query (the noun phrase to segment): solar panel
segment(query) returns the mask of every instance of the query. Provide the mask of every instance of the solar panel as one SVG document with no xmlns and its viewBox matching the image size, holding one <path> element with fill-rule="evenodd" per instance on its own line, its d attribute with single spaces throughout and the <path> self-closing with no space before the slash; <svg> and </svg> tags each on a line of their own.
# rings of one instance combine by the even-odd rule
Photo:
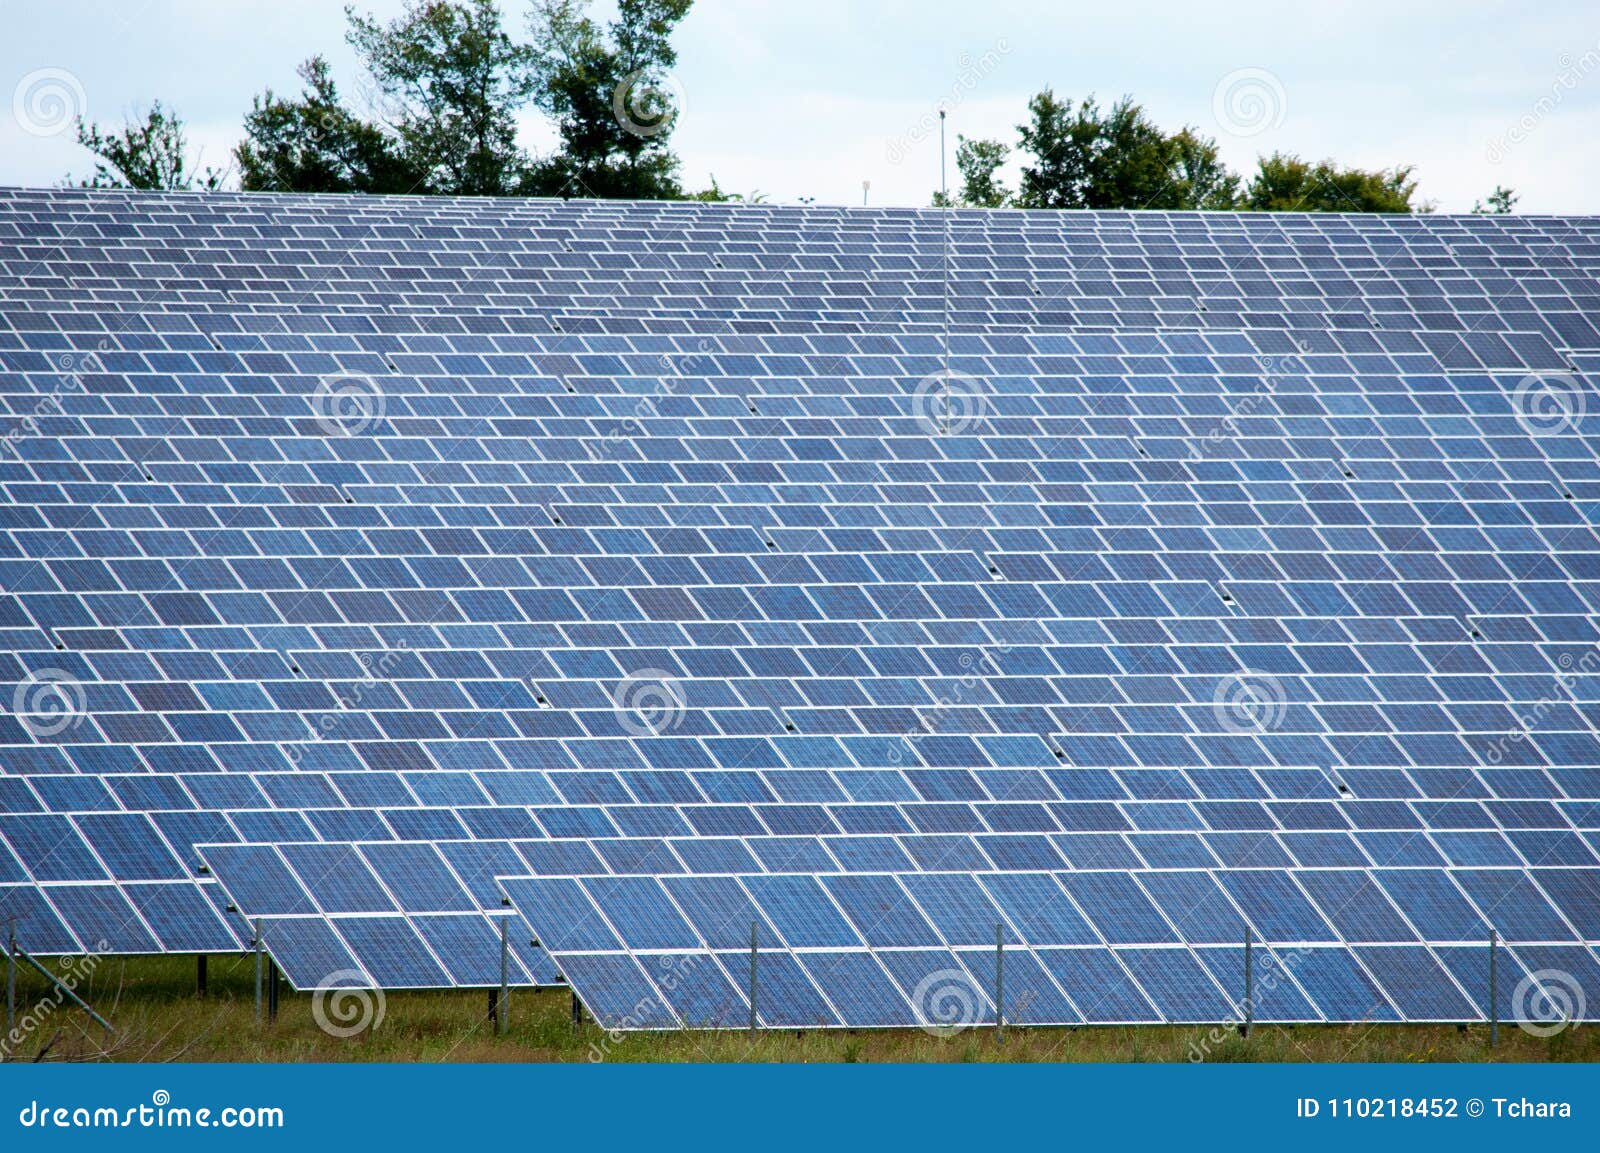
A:
<svg viewBox="0 0 1600 1153">
<path fill-rule="evenodd" d="M 1481 1018 L 1487 932 L 1503 941 L 1504 974 L 1591 974 L 1600 927 L 1600 742 L 1596 738 L 1600 479 L 1589 412 L 1600 362 L 1600 225 L 1590 218 L 997 212 L 633 203 L 0 191 L 0 908 L 31 952 L 198 952 L 246 948 L 260 919 L 267 948 L 302 989 L 345 971 L 397 988 L 495 984 L 506 897 L 532 930 L 512 935 L 515 983 L 568 982 L 599 1018 L 633 1028 L 747 1024 L 749 928 L 758 926 L 758 1020 L 771 1027 L 944 1024 L 995 1012 L 1027 1024 L 1210 1020 L 1238 1011 L 1247 926 L 1257 972 L 1282 973 L 1258 1020 Z"/>
</svg>

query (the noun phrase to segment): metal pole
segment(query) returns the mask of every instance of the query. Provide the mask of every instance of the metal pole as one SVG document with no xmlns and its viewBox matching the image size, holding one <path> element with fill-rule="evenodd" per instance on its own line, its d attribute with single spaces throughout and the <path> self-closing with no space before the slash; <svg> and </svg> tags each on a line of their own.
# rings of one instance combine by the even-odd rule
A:
<svg viewBox="0 0 1600 1153">
<path fill-rule="evenodd" d="M 261 922 L 258 918 L 254 923 L 254 930 L 252 944 L 255 955 L 255 1017 L 258 1024 L 262 1021 L 263 995 L 263 959 Z"/>
<path fill-rule="evenodd" d="M 1488 976 L 1489 992 L 1490 1038 L 1491 1047 L 1497 1046 L 1499 1030 L 1497 995 L 1497 935 L 1495 930 L 1491 928 L 1489 936 L 1489 972 Z"/>
<path fill-rule="evenodd" d="M 572 994 L 572 1004 L 571 1009 L 572 1023 L 575 1028 L 581 1027 L 583 1019 L 583 1010 L 582 1005 L 575 991 Z"/>
<path fill-rule="evenodd" d="M 1004 1027 L 1003 972 L 1004 962 L 1003 939 L 1003 926 L 997 923 L 996 928 L 996 987 L 995 991 L 996 1013 L 996 1044 L 1004 1044 Z"/>
<path fill-rule="evenodd" d="M 6 1002 L 7 1014 L 7 1034 L 14 1028 L 15 1018 L 16 958 L 16 924 L 12 920 L 8 929 Z"/>
<path fill-rule="evenodd" d="M 749 997 L 750 1006 L 749 1021 L 749 1032 L 753 1037 L 758 1027 L 757 992 L 758 942 L 758 922 L 753 920 L 751 930 Z"/>
<path fill-rule="evenodd" d="M 109 1032 L 115 1032 L 112 1025 L 46 967 L 26 952 L 17 950 L 19 956 L 48 980 L 64 995 L 85 1011 L 98 1023 Z"/>
<path fill-rule="evenodd" d="M 508 1032 L 509 988 L 509 970 L 508 917 L 501 917 L 500 965 L 500 982 L 499 997 L 496 1007 L 496 1033 L 503 1036 Z"/>
<path fill-rule="evenodd" d="M 268 1024 L 275 1024 L 278 1010 L 279 996 L 279 970 L 275 961 L 270 956 L 267 960 L 268 974 Z"/>
<path fill-rule="evenodd" d="M 1251 927 L 1246 923 L 1244 943 L 1244 991 L 1242 1036 L 1248 1037 L 1253 1021 L 1253 935 Z"/>
<path fill-rule="evenodd" d="M 207 997 L 208 981 L 207 956 L 203 954 L 197 957 L 197 994 L 200 999 Z"/>
<path fill-rule="evenodd" d="M 939 112 L 940 132 L 940 180 L 941 200 L 947 202 L 948 200 L 946 180 L 946 156 L 945 125 L 946 111 L 940 108 Z"/>
</svg>

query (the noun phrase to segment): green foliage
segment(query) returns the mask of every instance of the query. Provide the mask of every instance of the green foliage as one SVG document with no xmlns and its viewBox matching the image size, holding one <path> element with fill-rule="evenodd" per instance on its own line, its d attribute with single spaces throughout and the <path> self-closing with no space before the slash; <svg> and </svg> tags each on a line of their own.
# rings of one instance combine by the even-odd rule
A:
<svg viewBox="0 0 1600 1153">
<path fill-rule="evenodd" d="M 1016 204 L 1028 208 L 1143 209 L 1226 209 L 1234 207 L 1239 180 L 1221 163 L 1215 142 L 1187 126 L 1175 134 L 1165 133 L 1131 97 L 1125 97 L 1103 112 L 1091 95 L 1075 107 L 1046 90 L 1029 101 L 1030 120 L 1018 128 L 1023 149 L 1034 161 L 1024 166 Z"/>
<path fill-rule="evenodd" d="M 998 180 L 996 174 L 1009 158 L 1010 148 L 999 141 L 958 136 L 958 147 L 956 153 L 956 166 L 962 179 L 962 186 L 958 197 L 950 206 L 993 208 L 1003 207 L 1010 203 L 1010 193 Z M 945 206 L 947 198 L 941 193 L 935 193 L 934 206 Z"/>
<path fill-rule="evenodd" d="M 528 189 L 538 194 L 641 198 L 677 198 L 683 194 L 677 178 L 678 160 L 668 146 L 678 112 L 665 80 L 677 57 L 669 35 L 688 12 L 693 0 L 619 0 L 617 18 L 604 30 L 586 15 L 586 0 L 539 0 L 530 16 L 538 106 L 555 119 L 561 140 L 560 151 L 532 167 Z"/>
<path fill-rule="evenodd" d="M 1487 198 L 1487 205 L 1483 202 L 1475 202 L 1472 210 L 1473 214 L 1483 214 L 1498 215 L 1511 214 L 1519 197 L 1512 189 L 1497 185 L 1494 191 Z"/>
<path fill-rule="evenodd" d="M 1259 211 L 1392 212 L 1403 213 L 1425 210 L 1412 202 L 1416 187 L 1409 166 L 1373 171 L 1342 167 L 1326 159 L 1314 165 L 1290 154 L 1275 153 L 1260 160 L 1258 170 L 1245 193 L 1243 207 Z"/>
<path fill-rule="evenodd" d="M 424 176 L 398 152 L 384 131 L 354 116 L 342 106 L 325 60 L 314 56 L 298 69 L 306 85 L 298 101 L 277 99 L 270 90 L 256 99 L 245 121 L 245 138 L 234 150 L 244 191 L 402 194 L 418 190 Z"/>
<path fill-rule="evenodd" d="M 195 187 L 196 178 L 187 165 L 187 146 L 183 124 L 178 115 L 156 101 L 142 121 L 127 119 L 120 131 L 89 124 L 80 117 L 77 122 L 77 142 L 96 156 L 94 176 L 77 183 L 82 188 L 127 188 L 145 190 L 189 190 Z M 199 187 L 205 190 L 218 190 L 227 173 L 208 167 L 199 177 Z"/>
<path fill-rule="evenodd" d="M 712 203 L 733 202 L 756 204 L 767 203 L 767 195 L 757 190 L 748 195 L 739 193 L 727 192 L 721 189 L 714 175 L 712 174 L 710 187 L 700 191 L 686 194 L 683 199 L 691 201 Z"/>
<path fill-rule="evenodd" d="M 505 31 L 495 0 L 410 0 L 401 17 L 385 25 L 346 8 L 351 27 L 346 39 L 359 55 L 386 102 L 384 113 L 406 163 L 421 173 L 425 191 L 458 195 L 504 195 L 516 192 L 525 179 L 529 160 L 516 143 L 515 112 L 530 102 L 539 84 L 531 48 L 515 43 Z"/>
</svg>

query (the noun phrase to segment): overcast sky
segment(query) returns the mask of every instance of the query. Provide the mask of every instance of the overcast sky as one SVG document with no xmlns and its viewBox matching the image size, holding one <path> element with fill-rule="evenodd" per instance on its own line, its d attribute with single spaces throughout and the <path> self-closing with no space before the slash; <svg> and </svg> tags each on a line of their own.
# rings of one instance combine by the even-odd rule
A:
<svg viewBox="0 0 1600 1153">
<path fill-rule="evenodd" d="M 1465 211 L 1500 183 L 1520 192 L 1519 212 L 1600 212 L 1600 5 L 1592 1 L 1453 2 L 1171 3 L 1130 0 L 1093 4 L 996 0 L 700 0 L 679 29 L 675 85 L 684 103 L 675 139 L 687 187 L 704 187 L 713 174 L 726 191 L 763 191 L 776 202 L 860 203 L 865 180 L 872 204 L 926 204 L 938 181 L 937 106 L 948 107 L 951 153 L 956 132 L 1013 140 L 1028 96 L 1048 85 L 1064 96 L 1135 94 L 1165 128 L 1189 124 L 1217 138 L 1230 165 L 1246 171 L 1259 153 L 1282 150 L 1369 167 L 1414 164 L 1422 195 L 1446 211 Z M 224 162 L 254 93 L 299 91 L 294 67 L 313 52 L 326 55 L 347 94 L 358 89 L 359 68 L 345 43 L 342 6 L 323 0 L 0 0 L 0 184 L 46 185 L 93 168 L 68 131 L 49 133 L 59 108 L 40 98 L 60 94 L 92 120 L 113 122 L 158 98 L 178 109 L 206 163 Z M 531 112 L 522 124 L 526 145 L 547 148 L 554 134 Z M 386 17 L 400 11 L 401 0 L 371 0 L 360 7 Z M 506 0 L 501 7 L 520 34 L 525 6 Z"/>
</svg>

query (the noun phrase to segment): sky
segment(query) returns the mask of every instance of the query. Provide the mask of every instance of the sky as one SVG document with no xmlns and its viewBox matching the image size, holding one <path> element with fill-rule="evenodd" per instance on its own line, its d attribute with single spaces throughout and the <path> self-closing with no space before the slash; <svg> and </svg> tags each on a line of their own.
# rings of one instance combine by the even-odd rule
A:
<svg viewBox="0 0 1600 1153">
<path fill-rule="evenodd" d="M 951 158 L 958 134 L 1013 142 L 1029 96 L 1048 87 L 1065 97 L 1133 95 L 1169 131 L 1187 124 L 1216 139 L 1228 164 L 1247 173 L 1260 154 L 1281 151 L 1370 168 L 1413 164 L 1420 194 L 1444 212 L 1466 211 L 1500 184 L 1517 190 L 1519 212 L 1592 213 L 1600 209 L 1600 7 L 1588 2 L 1444 2 L 1180 3 L 1128 0 L 1099 4 L 1003 0 L 699 0 L 673 37 L 680 56 L 671 83 L 681 105 L 673 141 L 687 188 L 720 187 L 782 203 L 924 205 L 939 184 L 938 108 L 947 111 Z M 316 52 L 327 56 L 344 93 L 361 90 L 361 69 L 346 43 L 342 5 L 325 0 L 0 0 L 0 185 L 48 185 L 93 171 L 89 155 L 75 144 L 62 108 L 113 125 L 159 98 L 182 115 L 202 164 L 225 164 L 254 94 L 299 92 L 296 64 Z M 521 117 L 521 142 L 534 151 L 549 150 L 555 134 L 536 112 Z M 386 19 L 400 12 L 402 0 L 368 0 L 357 7 Z M 501 0 L 509 24 L 520 34 L 526 9 L 521 0 Z"/>
</svg>

